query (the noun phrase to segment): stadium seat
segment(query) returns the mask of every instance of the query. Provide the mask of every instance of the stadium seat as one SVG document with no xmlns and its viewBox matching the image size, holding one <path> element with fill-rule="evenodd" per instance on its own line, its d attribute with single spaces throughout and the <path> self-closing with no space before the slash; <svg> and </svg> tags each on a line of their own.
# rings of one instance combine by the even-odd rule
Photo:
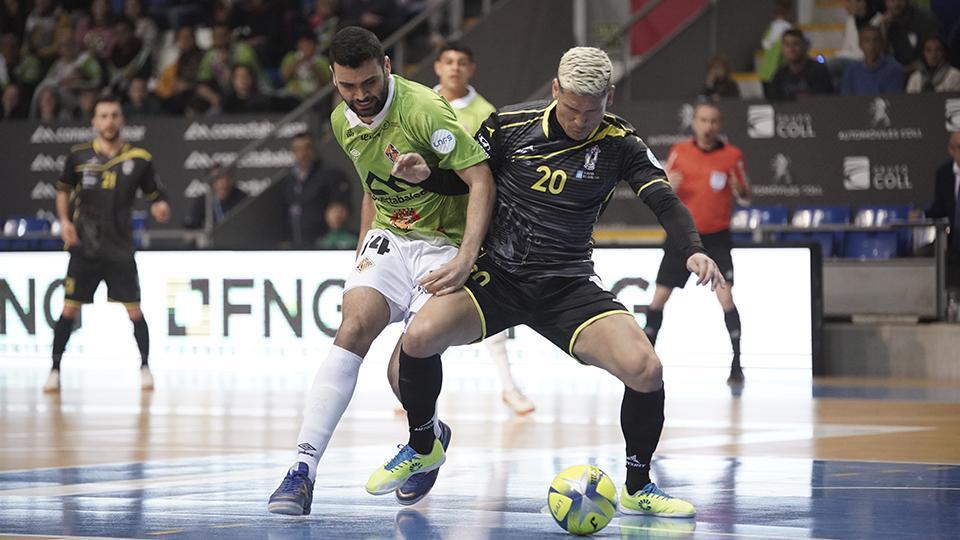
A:
<svg viewBox="0 0 960 540">
<path fill-rule="evenodd" d="M 909 228 L 902 231 L 880 232 L 852 232 L 848 234 L 848 248 L 844 250 L 844 256 L 849 258 L 872 259 L 883 259 L 895 257 L 899 254 L 904 254 L 910 251 L 911 237 Z M 910 205 L 877 205 L 863 207 L 858 210 L 854 220 L 855 225 L 867 227 L 872 226 L 880 226 L 893 222 L 907 220 L 910 209 Z"/>
<path fill-rule="evenodd" d="M 794 210 L 790 224 L 796 227 L 813 228 L 826 224 L 848 224 L 850 217 L 850 207 L 841 205 L 819 205 L 815 206 L 798 206 Z M 823 257 L 829 257 L 839 253 L 843 240 L 843 232 L 792 232 L 784 235 L 783 241 L 815 242 L 820 243 Z"/>
<path fill-rule="evenodd" d="M 731 227 L 744 227 L 752 230 L 757 228 L 761 225 L 769 225 L 773 224 L 780 225 L 787 224 L 787 210 L 785 206 L 773 205 L 771 206 L 752 206 L 748 208 L 737 207 L 732 214 L 731 221 Z M 752 233 L 738 233 L 733 235 L 734 242 L 743 243 L 748 243 L 752 241 Z M 779 235 L 775 233 L 769 236 L 775 242 Z"/>
</svg>

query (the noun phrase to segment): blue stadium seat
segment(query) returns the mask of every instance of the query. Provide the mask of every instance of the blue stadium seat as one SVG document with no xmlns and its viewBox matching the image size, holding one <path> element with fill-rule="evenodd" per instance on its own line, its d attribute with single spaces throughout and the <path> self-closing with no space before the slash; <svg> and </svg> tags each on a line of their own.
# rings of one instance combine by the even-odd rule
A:
<svg viewBox="0 0 960 540">
<path fill-rule="evenodd" d="M 796 227 L 813 228 L 826 224 L 848 224 L 850 219 L 850 207 L 840 205 L 812 205 L 810 206 L 799 206 L 794 209 L 791 224 Z M 810 242 L 820 243 L 823 257 L 828 257 L 838 254 L 843 243 L 843 232 L 792 232 L 784 235 L 783 240 L 787 241 Z"/>
<path fill-rule="evenodd" d="M 783 225 L 788 223 L 787 216 L 787 207 L 778 205 L 770 206 L 752 206 L 748 208 L 737 207 L 732 214 L 731 226 L 745 227 L 751 229 L 755 229 L 760 225 Z M 734 242 L 743 242 L 748 243 L 752 241 L 752 235 L 749 233 L 738 233 L 733 235 Z M 778 236 L 772 233 L 771 237 L 775 242 Z"/>
<path fill-rule="evenodd" d="M 908 252 L 911 240 L 909 229 L 901 231 L 881 232 L 852 232 L 848 234 L 848 246 L 844 251 L 844 257 L 866 259 L 887 259 Z M 859 208 L 853 223 L 860 226 L 880 226 L 897 221 L 905 221 L 908 217 L 910 205 L 876 205 Z"/>
</svg>

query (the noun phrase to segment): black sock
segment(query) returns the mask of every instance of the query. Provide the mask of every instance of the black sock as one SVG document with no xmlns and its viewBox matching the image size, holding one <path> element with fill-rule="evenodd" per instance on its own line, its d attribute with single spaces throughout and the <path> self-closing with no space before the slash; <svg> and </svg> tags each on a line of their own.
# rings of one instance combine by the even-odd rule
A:
<svg viewBox="0 0 960 540">
<path fill-rule="evenodd" d="M 626 386 L 621 408 L 621 426 L 626 442 L 627 467 L 626 486 L 628 493 L 633 494 L 640 490 L 650 482 L 650 462 L 660 438 L 664 422 L 664 388 L 654 392 L 640 393 Z"/>
<path fill-rule="evenodd" d="M 652 345 L 656 345 L 656 341 L 663 319 L 663 314 L 662 310 L 655 310 L 649 307 L 646 313 L 646 323 L 644 331 Z"/>
<path fill-rule="evenodd" d="M 741 323 L 739 313 L 735 306 L 731 311 L 724 312 L 725 323 L 729 333 L 733 351 L 732 369 L 740 369 L 740 349 Z"/>
<path fill-rule="evenodd" d="M 133 321 L 134 334 L 141 356 L 141 367 L 145 367 L 148 366 L 149 347 L 149 331 L 148 326 L 144 318 L 142 317 Z"/>
<path fill-rule="evenodd" d="M 439 354 L 424 358 L 408 356 L 401 347 L 399 359 L 399 385 L 401 401 L 407 413 L 410 435 L 409 444 L 418 454 L 429 454 L 433 448 L 435 437 L 433 423 L 436 407 L 436 402 L 442 386 L 442 366 Z"/>
<path fill-rule="evenodd" d="M 60 370 L 60 363 L 68 341 L 74 329 L 75 319 L 66 317 L 62 315 L 55 324 L 54 329 L 54 337 L 52 355 L 52 370 Z"/>
</svg>

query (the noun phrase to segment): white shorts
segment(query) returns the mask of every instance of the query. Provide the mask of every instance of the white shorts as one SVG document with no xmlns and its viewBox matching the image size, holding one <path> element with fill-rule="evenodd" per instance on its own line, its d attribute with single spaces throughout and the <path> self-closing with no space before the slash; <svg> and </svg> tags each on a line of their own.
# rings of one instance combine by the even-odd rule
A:
<svg viewBox="0 0 960 540">
<path fill-rule="evenodd" d="M 420 279 L 457 256 L 458 248 L 448 244 L 434 243 L 428 240 L 407 238 L 384 229 L 371 229 L 364 238 L 361 251 L 344 286 L 344 293 L 356 287 L 370 287 L 381 293 L 388 301 L 390 308 L 390 322 L 408 321 L 432 295 L 417 284 Z"/>
</svg>

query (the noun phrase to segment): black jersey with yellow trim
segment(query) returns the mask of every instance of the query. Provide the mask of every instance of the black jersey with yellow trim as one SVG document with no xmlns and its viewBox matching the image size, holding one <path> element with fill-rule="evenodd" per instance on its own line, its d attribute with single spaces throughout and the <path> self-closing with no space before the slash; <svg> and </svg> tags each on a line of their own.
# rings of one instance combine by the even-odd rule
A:
<svg viewBox="0 0 960 540">
<path fill-rule="evenodd" d="M 57 183 L 57 189 L 72 194 L 75 208 L 73 219 L 80 239 L 79 252 L 88 257 L 118 260 L 128 259 L 134 252 L 131 224 L 132 209 L 139 189 L 149 201 L 165 200 L 165 192 L 155 175 L 151 154 L 145 149 L 125 144 L 116 155 L 110 156 L 104 154 L 97 141 L 73 146 L 68 154 L 61 177 Z"/>
<path fill-rule="evenodd" d="M 507 107 L 491 115 L 476 134 L 477 139 L 488 152 L 498 191 L 493 217 L 483 248 L 499 266 L 521 277 L 593 275 L 592 234 L 595 225 L 611 199 L 619 182 L 626 181 L 638 196 L 646 202 L 650 195 L 671 189 L 661 165 L 628 122 L 613 114 L 605 114 L 599 126 L 584 140 L 569 139 L 561 128 L 554 113 L 555 101 L 537 101 Z"/>
</svg>

